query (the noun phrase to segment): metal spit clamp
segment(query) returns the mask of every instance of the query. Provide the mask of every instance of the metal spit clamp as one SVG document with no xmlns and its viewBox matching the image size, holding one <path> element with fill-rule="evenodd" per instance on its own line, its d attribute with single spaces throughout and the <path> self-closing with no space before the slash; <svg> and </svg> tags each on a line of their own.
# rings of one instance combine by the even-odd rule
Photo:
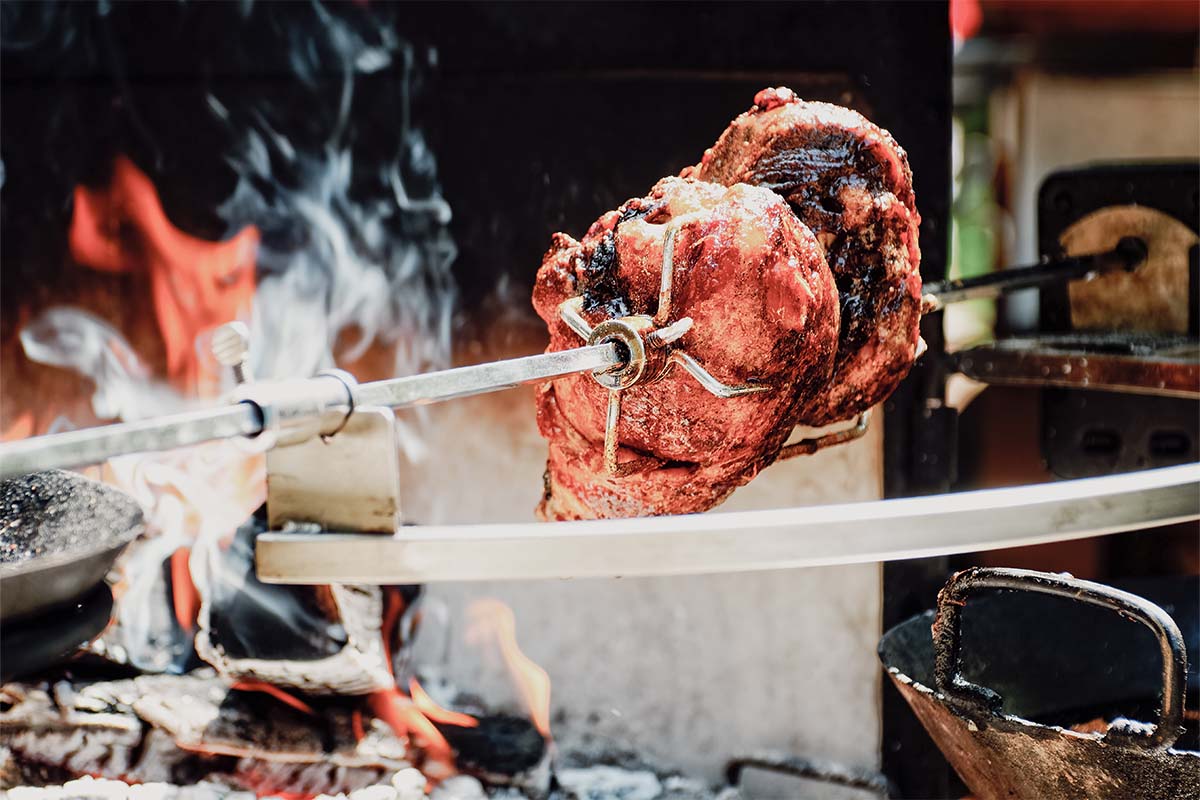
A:
<svg viewBox="0 0 1200 800">
<path fill-rule="evenodd" d="M 248 330 L 240 323 L 231 323 L 218 330 L 213 341 L 213 353 L 221 363 L 232 368 L 239 385 L 228 397 L 231 402 L 248 404 L 256 408 L 262 419 L 262 432 L 249 441 L 265 452 L 267 473 L 267 505 L 269 526 L 272 530 L 311 529 L 394 534 L 400 524 L 400 478 L 395 416 L 390 407 L 356 405 L 357 380 L 342 370 L 325 371 L 310 379 L 253 382 L 247 367 L 249 348 Z"/>
</svg>

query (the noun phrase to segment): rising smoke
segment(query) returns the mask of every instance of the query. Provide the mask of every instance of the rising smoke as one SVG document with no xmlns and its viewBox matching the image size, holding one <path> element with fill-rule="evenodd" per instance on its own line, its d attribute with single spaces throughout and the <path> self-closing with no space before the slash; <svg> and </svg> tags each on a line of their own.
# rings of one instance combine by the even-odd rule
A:
<svg viewBox="0 0 1200 800">
<path fill-rule="evenodd" d="M 79 372 L 96 384 L 91 406 L 97 417 L 129 419 L 170 412 L 193 402 L 154 379 L 123 332 L 88 310 L 40 301 L 71 275 L 66 246 L 74 186 L 104 186 L 116 156 L 126 156 L 151 178 L 172 225 L 191 236 L 211 241 L 228 240 L 250 225 L 260 231 L 252 320 L 254 371 L 257 378 L 301 377 L 357 359 L 374 346 L 383 347 L 397 376 L 447 365 L 450 356 L 455 246 L 448 231 L 451 209 L 439 192 L 436 161 L 413 115 L 413 104 L 425 87 L 437 55 L 403 39 L 394 6 L 306 3 L 5 3 L 0 7 L 4 86 L 0 133 L 0 225 L 4 230 L 0 277 L 7 336 L 16 334 L 29 361 Z M 219 443 L 184 452 L 125 457 L 110 462 L 105 475 L 140 500 L 159 536 L 129 554 L 116 646 L 145 669 L 182 669 L 192 647 L 172 626 L 161 564 L 177 548 L 201 542 L 191 556 L 211 566 L 219 561 L 215 549 L 263 501 L 261 464 L 229 444 Z M 402 443 L 411 458 L 420 448 L 410 430 Z M 14 332 L 6 326 L 21 318 L 33 320 Z M 196 343 L 199 356 L 208 358 L 204 336 Z"/>
</svg>

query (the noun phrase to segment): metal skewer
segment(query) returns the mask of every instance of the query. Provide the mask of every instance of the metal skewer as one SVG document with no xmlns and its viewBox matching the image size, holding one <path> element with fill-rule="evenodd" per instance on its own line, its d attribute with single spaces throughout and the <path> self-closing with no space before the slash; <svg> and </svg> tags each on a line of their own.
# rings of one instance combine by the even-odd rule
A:
<svg viewBox="0 0 1200 800">
<path fill-rule="evenodd" d="M 55 468 L 94 464 L 124 454 L 172 449 L 219 439 L 256 436 L 266 428 L 262 408 L 248 401 L 222 407 L 145 420 L 36 437 L 0 445 L 0 479 Z M 581 372 L 602 370 L 623 364 L 618 348 L 610 342 L 568 350 L 482 364 L 356 385 L 348 385 L 350 406 L 371 405 L 403 408 L 495 391 Z M 296 397 L 297 405 L 304 403 L 306 398 Z M 302 392 L 302 381 L 296 383 L 297 391 Z"/>
<path fill-rule="evenodd" d="M 398 408 L 417 406 L 501 390 L 576 373 L 603 370 L 621 365 L 623 360 L 614 343 L 602 343 L 568 350 L 553 352 L 362 384 L 354 392 L 356 404 L 388 406 Z"/>
<path fill-rule="evenodd" d="M 1145 243 L 1136 237 L 1125 237 L 1120 240 L 1114 249 L 1098 253 L 1048 260 L 1033 266 L 1010 268 L 972 278 L 945 281 L 925 285 L 923 311 L 927 313 L 942 309 L 946 304 L 975 299 L 994 299 L 1012 291 L 1068 281 L 1119 270 L 1132 270 L 1144 261 L 1148 252 Z"/>
<path fill-rule="evenodd" d="M 104 426 L 24 439 L 0 445 L 0 479 L 55 468 L 96 464 L 117 456 L 136 452 L 165 450 L 192 445 L 212 440 L 257 435 L 263 428 L 262 414 L 250 404 L 239 404 L 156 418 L 138 422 Z"/>
<path fill-rule="evenodd" d="M 341 404 L 347 414 L 356 406 L 387 406 L 398 408 L 435 403 L 588 371 L 602 378 L 614 368 L 630 365 L 625 349 L 609 340 L 596 341 L 591 327 L 568 301 L 562 310 L 564 321 L 590 344 L 579 348 L 358 385 L 344 372 L 337 376 L 342 386 L 332 386 L 327 380 L 316 394 L 325 405 L 315 409 L 311 381 L 287 382 L 269 393 L 270 406 L 256 403 L 254 394 L 246 391 L 242 403 L 146 420 L 41 436 L 0 445 L 0 479 L 47 469 L 99 463 L 113 457 L 132 453 L 172 449 L 219 439 L 258 436 L 277 417 L 327 412 L 335 402 Z M 1057 260 L 1030 267 L 1006 270 L 982 277 L 927 285 L 923 307 L 926 312 L 942 308 L 945 304 L 969 299 L 995 297 L 1009 291 L 1068 280 L 1118 269 L 1134 269 L 1148 254 L 1143 241 L 1127 236 L 1111 251 Z M 663 349 L 688 330 L 692 321 L 686 318 L 666 326 L 670 311 L 674 231 L 667 231 L 658 311 L 644 340 L 652 349 Z M 665 366 L 679 365 L 717 396 L 724 397 L 769 389 L 763 385 L 724 386 L 683 351 L 676 350 L 666 355 Z M 220 360 L 230 362 L 238 375 L 247 375 L 244 333 L 234 332 L 218 339 Z M 335 424 L 322 434 L 334 433 L 341 424 Z M 331 419 L 344 421 L 345 416 L 331 415 Z M 288 390 L 303 396 L 288 398 Z"/>
</svg>

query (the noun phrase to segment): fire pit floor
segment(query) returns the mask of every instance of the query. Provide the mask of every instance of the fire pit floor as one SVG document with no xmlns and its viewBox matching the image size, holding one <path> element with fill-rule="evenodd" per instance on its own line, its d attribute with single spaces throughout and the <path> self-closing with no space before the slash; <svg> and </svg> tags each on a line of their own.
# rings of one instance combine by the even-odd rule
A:
<svg viewBox="0 0 1200 800">
<path fill-rule="evenodd" d="M 435 783 L 409 761 L 416 754 L 380 720 L 356 716 L 354 698 L 337 698 L 308 709 L 295 708 L 266 693 L 232 689 L 209 668 L 182 675 L 143 675 L 117 680 L 83 681 L 64 676 L 38 683 L 10 683 L 0 688 L 0 786 L 12 800 L 64 800 L 68 798 L 128 798 L 132 800 L 248 800 L 255 797 L 347 797 L 353 800 L 599 800 L 734 800 L 738 792 L 731 788 L 714 791 L 702 783 L 631 761 L 628 754 L 564 753 L 556 760 L 564 766 L 556 770 L 548 757 L 539 766 L 510 776 L 456 774 Z M 607 759 L 621 763 L 595 763 Z"/>
</svg>

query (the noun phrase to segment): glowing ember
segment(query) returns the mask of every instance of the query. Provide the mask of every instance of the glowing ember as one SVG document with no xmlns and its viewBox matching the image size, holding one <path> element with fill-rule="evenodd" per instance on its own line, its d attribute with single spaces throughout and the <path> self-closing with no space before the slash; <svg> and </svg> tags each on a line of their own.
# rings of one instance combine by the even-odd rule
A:
<svg viewBox="0 0 1200 800">
<path fill-rule="evenodd" d="M 260 238 L 258 230 L 250 225 L 226 242 L 211 242 L 189 236 L 170 224 L 151 180 L 125 156 L 115 158 L 110 186 L 95 190 L 82 185 L 76 187 L 69 239 L 71 254 L 82 265 L 105 272 L 146 274 L 149 278 L 155 312 L 166 349 L 168 377 L 176 387 L 189 392 L 216 385 L 215 367 L 197 357 L 196 344 L 198 337 L 224 323 L 249 314 L 255 289 L 255 257 Z"/>
<path fill-rule="evenodd" d="M 473 603 L 467 611 L 469 622 L 466 636 L 469 643 L 479 645 L 489 644 L 497 648 L 537 730 L 549 740 L 551 736 L 549 719 L 551 684 L 548 674 L 520 650 L 517 641 L 514 614 L 510 608 L 498 600 L 485 599 Z"/>
<path fill-rule="evenodd" d="M 262 692 L 295 709 L 311 716 L 316 716 L 316 712 L 310 705 L 294 695 L 272 684 L 260 681 L 242 680 L 232 684 L 230 688 L 233 690 Z M 355 731 L 358 739 L 362 738 Z"/>
<path fill-rule="evenodd" d="M 473 727 L 479 723 L 468 715 L 451 712 L 440 707 L 423 691 L 415 679 L 409 684 L 413 691 L 413 697 L 406 696 L 397 687 L 371 693 L 367 698 L 369 708 L 374 715 L 385 722 L 399 736 L 425 752 L 427 760 L 424 773 L 432 780 L 439 780 L 455 773 L 453 748 L 432 722 L 453 719 L 452 724 Z M 382 634 L 386 651 L 388 668 L 392 669 L 395 648 L 400 645 L 398 623 L 406 607 L 404 597 L 396 587 L 386 587 L 385 592 Z"/>
<path fill-rule="evenodd" d="M 430 779 L 439 780 L 455 772 L 453 750 L 445 738 L 412 700 L 397 689 L 393 689 L 371 693 L 368 697 L 368 705 L 374 715 L 389 725 L 397 735 L 408 740 L 411 744 L 423 750 L 427 759 L 422 769 Z"/>
</svg>

